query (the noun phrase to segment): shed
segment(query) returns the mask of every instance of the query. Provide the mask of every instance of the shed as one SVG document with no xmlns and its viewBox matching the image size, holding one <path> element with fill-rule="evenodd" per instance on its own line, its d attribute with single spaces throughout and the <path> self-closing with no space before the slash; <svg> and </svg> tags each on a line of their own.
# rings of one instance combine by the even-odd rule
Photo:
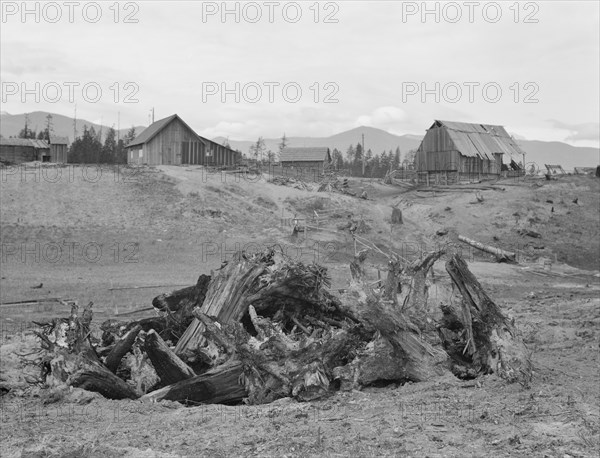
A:
<svg viewBox="0 0 600 458">
<path fill-rule="evenodd" d="M 50 148 L 47 142 L 43 140 L 16 138 L 0 138 L 0 161 L 6 163 L 19 164 L 19 163 L 35 161 L 42 161 L 46 162 L 50 161 Z"/>
<path fill-rule="evenodd" d="M 331 164 L 331 158 L 330 149 L 326 147 L 285 147 L 280 154 L 280 163 L 283 168 L 293 168 L 304 169 L 304 171 L 313 171 L 320 176 Z"/>
<path fill-rule="evenodd" d="M 217 143 L 199 136 L 195 131 L 176 114 L 155 122 L 143 131 L 127 145 L 128 164 L 165 165 L 195 164 L 208 165 L 235 165 L 241 157 L 240 153 Z"/>
<path fill-rule="evenodd" d="M 523 159 L 524 152 L 502 126 L 493 125 L 443 121 L 436 120 L 428 130 L 417 151 L 415 158 L 416 169 L 420 172 L 438 172 L 455 171 L 467 174 L 489 174 L 498 175 L 503 169 L 503 164 L 509 164 L 512 169 L 519 169 L 517 162 Z"/>
<path fill-rule="evenodd" d="M 50 162 L 63 163 L 67 163 L 68 145 L 69 142 L 68 137 L 50 136 Z"/>
</svg>

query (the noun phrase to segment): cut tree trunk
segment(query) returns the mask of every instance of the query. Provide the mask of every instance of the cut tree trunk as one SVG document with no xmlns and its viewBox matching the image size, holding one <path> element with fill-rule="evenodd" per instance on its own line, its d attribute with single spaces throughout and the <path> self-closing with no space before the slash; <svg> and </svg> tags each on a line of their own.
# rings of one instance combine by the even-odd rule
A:
<svg viewBox="0 0 600 458">
<path fill-rule="evenodd" d="M 414 261 L 405 269 L 403 278 L 408 278 L 407 295 L 404 303 L 402 307 L 402 312 L 406 314 L 417 326 L 422 331 L 429 331 L 428 318 L 432 321 L 435 313 L 428 294 L 429 286 L 427 279 L 429 273 L 435 262 L 446 252 L 443 248 L 427 255 L 425 258 Z"/>
<path fill-rule="evenodd" d="M 519 336 L 513 322 L 507 318 L 485 292 L 462 258 L 455 254 L 446 264 L 447 271 L 463 296 L 462 308 L 458 311 L 446 308 L 447 324 L 453 324 L 454 329 L 444 328 L 456 335 L 456 321 L 460 321 L 464 330 L 462 340 L 462 354 L 458 355 L 454 354 L 454 360 L 459 361 L 467 355 L 476 373 L 496 373 L 501 377 L 510 381 L 518 381 L 528 384 L 532 374 L 532 367 L 529 352 Z M 446 340 L 446 348 L 456 354 L 457 342 Z"/>
<path fill-rule="evenodd" d="M 368 331 L 374 332 L 379 331 L 389 342 L 396 351 L 397 357 L 401 359 L 406 371 L 406 379 L 416 382 L 423 381 L 448 374 L 448 355 L 442 350 L 432 347 L 426 340 L 422 338 L 419 329 L 401 312 L 386 301 L 382 301 L 372 293 L 366 293 L 358 288 L 347 292 L 342 299 L 343 306 L 349 310 Z"/>
<path fill-rule="evenodd" d="M 199 403 L 204 403 L 213 404 L 217 403 L 228 404 L 240 402 L 247 396 L 246 390 L 241 382 L 243 371 L 242 364 L 238 361 L 232 361 L 212 369 L 204 374 L 198 375 L 165 387 L 142 396 L 140 400 L 157 401 L 166 400 L 177 401 L 188 404 L 195 405 Z"/>
<path fill-rule="evenodd" d="M 84 353 L 76 355 L 68 355 L 63 353 L 64 359 L 57 358 L 52 367 L 52 373 L 58 373 L 68 367 L 71 373 L 65 381 L 67 385 L 84 389 L 90 391 L 97 392 L 110 399 L 136 399 L 139 397 L 133 388 L 102 365 L 92 361 L 88 358 L 84 357 Z M 59 365 L 62 366 L 59 370 Z"/>
<path fill-rule="evenodd" d="M 459 240 L 472 246 L 480 250 L 494 255 L 498 262 L 507 262 L 516 263 L 516 254 L 496 247 L 490 246 L 468 238 L 460 235 L 458 237 Z"/>
<path fill-rule="evenodd" d="M 130 351 L 133 344 L 137 336 L 142 329 L 140 325 L 137 325 L 130 330 L 114 345 L 112 349 L 106 357 L 105 362 L 106 367 L 112 372 L 116 373 L 122 359 L 126 353 Z"/>
<path fill-rule="evenodd" d="M 163 385 L 169 385 L 192 377 L 196 375 L 192 369 L 186 364 L 168 347 L 164 341 L 156 332 L 152 330 L 145 337 L 144 349 Z"/>
</svg>

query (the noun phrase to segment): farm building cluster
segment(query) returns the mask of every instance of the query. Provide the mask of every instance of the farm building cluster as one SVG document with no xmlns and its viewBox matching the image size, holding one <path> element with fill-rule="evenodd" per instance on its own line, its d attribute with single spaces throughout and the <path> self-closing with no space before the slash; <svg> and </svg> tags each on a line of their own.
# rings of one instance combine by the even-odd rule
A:
<svg viewBox="0 0 600 458">
<path fill-rule="evenodd" d="M 515 171 L 519 173 L 524 163 L 524 152 L 502 126 L 436 120 L 427 131 L 415 155 L 414 170 L 419 176 L 436 177 L 444 176 L 446 181 L 458 181 L 462 178 L 497 176 L 504 172 Z M 182 165 L 234 166 L 242 164 L 242 153 L 198 135 L 180 116 L 174 114 L 155 122 L 145 129 L 127 145 L 127 163 L 133 165 Z M 14 138 L 0 139 L 0 161 L 7 163 L 20 163 L 33 161 L 67 163 L 68 138 L 51 137 L 50 141 Z M 316 147 L 285 147 L 281 152 L 278 167 L 281 174 L 302 177 L 321 177 L 331 168 L 332 154 L 329 146 Z"/>
<path fill-rule="evenodd" d="M 59 163 L 67 163 L 68 138 L 51 136 L 49 142 L 45 140 L 16 138 L 0 138 L 0 160 L 3 162 L 16 164 L 35 161 Z"/>
</svg>

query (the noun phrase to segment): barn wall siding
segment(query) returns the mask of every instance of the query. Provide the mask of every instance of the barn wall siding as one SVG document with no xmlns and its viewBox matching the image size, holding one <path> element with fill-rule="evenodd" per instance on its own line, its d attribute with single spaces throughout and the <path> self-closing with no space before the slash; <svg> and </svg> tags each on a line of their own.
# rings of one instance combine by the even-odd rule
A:
<svg viewBox="0 0 600 458">
<path fill-rule="evenodd" d="M 445 127 L 433 127 L 428 130 L 415 156 L 415 164 L 417 171 L 439 172 L 442 171 L 457 171 L 461 173 L 470 175 L 483 174 L 499 174 L 501 170 L 502 158 L 502 153 L 494 153 L 494 158 L 489 160 L 478 157 L 464 156 L 459 150 L 452 140 Z"/>
<path fill-rule="evenodd" d="M 35 148 L 32 146 L 31 146 L 0 145 L 0 160 L 17 164 L 20 163 L 42 160 L 42 156 L 50 153 L 48 149 Z"/>
<path fill-rule="evenodd" d="M 172 165 L 191 164 L 212 166 L 231 165 L 238 163 L 240 154 L 217 143 L 204 139 L 200 141 L 198 136 L 179 119 L 175 118 L 150 140 L 142 145 L 137 145 L 128 149 L 128 163 L 132 164 L 163 165 Z M 139 151 L 143 152 L 140 157 Z"/>
</svg>

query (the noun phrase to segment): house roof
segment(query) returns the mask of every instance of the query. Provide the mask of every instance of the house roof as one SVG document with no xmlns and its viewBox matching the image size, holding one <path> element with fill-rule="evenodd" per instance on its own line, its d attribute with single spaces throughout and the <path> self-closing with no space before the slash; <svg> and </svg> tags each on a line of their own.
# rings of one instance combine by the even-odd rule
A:
<svg viewBox="0 0 600 458">
<path fill-rule="evenodd" d="M 196 136 L 198 140 L 205 144 L 206 144 L 203 138 L 197 135 L 193 129 L 188 125 L 176 114 L 174 114 L 166 118 L 159 120 L 155 122 L 145 129 L 128 144 L 127 147 L 131 147 L 149 142 L 153 138 L 163 129 L 174 120 L 177 119 L 181 122 Z"/>
<path fill-rule="evenodd" d="M 61 144 L 68 145 L 69 141 L 68 137 L 54 136 L 51 135 L 50 138 L 50 144 Z"/>
<path fill-rule="evenodd" d="M 479 157 L 483 159 L 492 160 L 494 159 L 493 153 L 500 153 L 507 154 L 509 157 L 519 159 L 524 152 L 506 131 L 503 126 L 444 121 L 436 120 L 430 128 L 441 127 L 445 127 L 456 148 L 462 155 L 470 157 Z"/>
<path fill-rule="evenodd" d="M 44 140 L 31 139 L 15 138 L 0 138 L 0 145 L 9 146 L 27 146 L 36 148 L 41 149 L 48 149 L 49 147 L 48 143 Z"/>
<path fill-rule="evenodd" d="M 285 147 L 280 154 L 280 162 L 305 162 L 324 161 L 329 159 L 329 148 L 325 147 Z"/>
</svg>

